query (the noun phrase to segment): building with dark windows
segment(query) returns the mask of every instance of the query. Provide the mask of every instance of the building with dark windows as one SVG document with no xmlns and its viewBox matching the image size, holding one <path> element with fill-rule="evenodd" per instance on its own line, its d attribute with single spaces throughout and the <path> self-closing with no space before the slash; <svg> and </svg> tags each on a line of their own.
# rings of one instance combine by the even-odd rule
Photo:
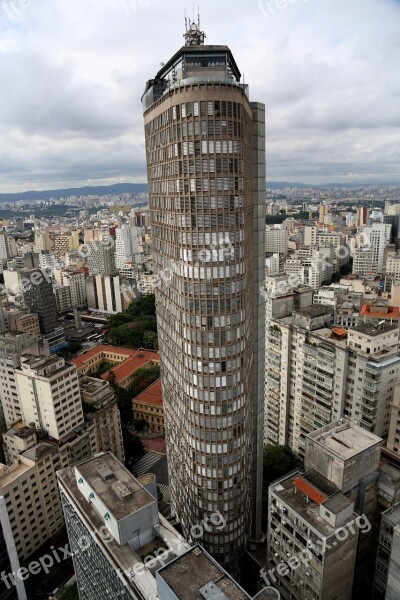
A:
<svg viewBox="0 0 400 600">
<path fill-rule="evenodd" d="M 184 534 L 190 538 L 190 527 L 216 511 L 220 511 L 228 523 L 224 531 L 205 531 L 202 543 L 220 563 L 234 570 L 248 540 L 259 536 L 261 523 L 265 305 L 260 291 L 264 285 L 265 229 L 265 110 L 263 104 L 250 102 L 248 86 L 241 82 L 241 75 L 228 46 L 204 45 L 205 35 L 194 22 L 186 29 L 185 44 L 147 84 L 143 97 L 153 257 L 159 281 L 155 291 L 165 413 L 165 426 L 173 509 L 182 523 Z"/>
<path fill-rule="evenodd" d="M 27 283 L 24 287 L 23 295 L 25 304 L 31 309 L 31 312 L 38 313 L 40 330 L 42 334 L 48 334 L 58 327 L 57 308 L 51 280 L 47 280 L 43 275 L 41 271 L 28 271 L 26 274 L 28 278 Z"/>
</svg>

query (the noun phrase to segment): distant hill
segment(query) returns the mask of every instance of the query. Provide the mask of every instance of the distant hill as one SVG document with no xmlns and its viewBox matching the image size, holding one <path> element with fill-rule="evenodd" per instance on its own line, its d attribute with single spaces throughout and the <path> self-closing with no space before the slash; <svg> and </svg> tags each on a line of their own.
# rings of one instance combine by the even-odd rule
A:
<svg viewBox="0 0 400 600">
<path fill-rule="evenodd" d="M 122 183 L 105 186 L 90 186 L 75 188 L 35 191 L 31 191 L 16 193 L 4 194 L 0 194 L 0 202 L 12 202 L 20 200 L 25 200 L 30 201 L 39 200 L 58 199 L 68 197 L 73 195 L 78 196 L 96 195 L 101 196 L 111 194 L 116 194 L 128 193 L 136 195 L 147 191 L 147 184 Z"/>
<path fill-rule="evenodd" d="M 61 189 L 0 194 L 0 202 L 14 202 L 20 200 L 32 201 L 39 200 L 59 199 L 71 196 L 82 196 L 93 195 L 102 196 L 110 194 L 119 195 L 117 194 L 128 193 L 135 195 L 146 192 L 148 188 L 147 184 L 143 183 L 123 183 L 106 186 L 90 186 L 74 188 Z M 370 183 L 345 184 L 339 183 L 330 183 L 317 185 L 307 184 L 300 182 L 276 181 L 271 181 L 267 180 L 266 185 L 267 189 L 275 190 L 279 189 L 288 188 L 316 189 L 317 188 L 360 188 L 370 186 L 398 186 L 400 183 L 386 183 L 382 182 Z"/>
<path fill-rule="evenodd" d="M 350 183 L 336 183 L 314 184 L 305 184 L 301 182 L 275 181 L 268 181 L 267 179 L 266 184 L 267 189 L 276 190 L 286 188 L 317 189 L 331 189 L 335 188 L 339 189 L 350 188 L 379 187 L 386 187 L 399 186 L 400 182 L 372 182 Z"/>
<path fill-rule="evenodd" d="M 268 181 L 267 179 L 266 184 L 267 189 L 276 190 L 274 189 L 293 188 L 310 188 L 315 186 L 305 184 L 300 182 L 277 181 Z"/>
</svg>

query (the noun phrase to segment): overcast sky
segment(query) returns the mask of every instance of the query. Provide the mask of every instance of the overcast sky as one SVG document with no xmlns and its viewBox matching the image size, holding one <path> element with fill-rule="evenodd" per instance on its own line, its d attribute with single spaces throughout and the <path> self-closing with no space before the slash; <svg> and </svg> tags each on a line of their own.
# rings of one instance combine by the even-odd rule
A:
<svg viewBox="0 0 400 600">
<path fill-rule="evenodd" d="M 140 99 L 146 83 L 183 43 L 184 8 L 192 15 L 192 3 L 181 0 L 0 0 L 0 193 L 87 185 L 146 181 L 142 111 Z M 207 35 L 206 43 L 229 45 L 250 89 L 251 99 L 266 103 L 267 114 L 267 179 L 301 181 L 308 183 L 344 182 L 400 181 L 400 0 L 200 0 L 201 24 Z"/>
</svg>

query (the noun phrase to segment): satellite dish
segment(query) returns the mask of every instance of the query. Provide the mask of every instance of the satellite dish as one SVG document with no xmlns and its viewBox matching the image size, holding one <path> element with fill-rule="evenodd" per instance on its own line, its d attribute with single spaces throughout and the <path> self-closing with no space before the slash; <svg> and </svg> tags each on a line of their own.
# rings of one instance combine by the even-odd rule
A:
<svg viewBox="0 0 400 600">
<path fill-rule="evenodd" d="M 160 66 L 164 66 L 166 64 L 164 62 L 160 62 Z"/>
</svg>

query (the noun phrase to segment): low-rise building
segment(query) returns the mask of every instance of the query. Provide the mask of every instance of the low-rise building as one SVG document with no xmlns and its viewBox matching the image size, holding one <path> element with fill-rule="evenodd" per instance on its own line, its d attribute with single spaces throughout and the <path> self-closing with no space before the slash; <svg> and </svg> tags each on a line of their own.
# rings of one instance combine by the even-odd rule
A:
<svg viewBox="0 0 400 600">
<path fill-rule="evenodd" d="M 132 400 L 134 419 L 146 421 L 148 429 L 154 432 L 164 433 L 164 419 L 163 402 L 161 384 L 161 380 L 158 379 Z"/>
</svg>

